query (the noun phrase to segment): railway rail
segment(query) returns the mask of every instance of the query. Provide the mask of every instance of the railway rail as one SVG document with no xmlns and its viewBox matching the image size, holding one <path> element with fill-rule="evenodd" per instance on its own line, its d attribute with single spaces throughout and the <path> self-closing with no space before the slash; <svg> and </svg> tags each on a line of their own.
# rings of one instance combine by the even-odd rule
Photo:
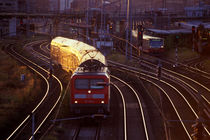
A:
<svg viewBox="0 0 210 140">
<path fill-rule="evenodd" d="M 191 127 L 188 122 L 187 124 L 185 121 L 182 121 L 187 119 L 182 119 L 180 116 L 179 120 L 184 128 L 188 137 L 191 138 L 190 135 L 191 131 Z M 172 78 L 176 80 L 177 82 L 178 80 L 180 85 L 181 84 L 183 86 L 182 84 L 184 83 L 188 86 L 189 91 L 187 92 L 191 92 L 191 90 L 197 91 L 191 86 L 189 85 L 191 84 L 186 84 L 187 83 L 183 81 L 186 79 L 182 79 L 176 78 L 178 76 L 170 76 L 172 77 L 168 77 L 168 79 Z M 156 75 L 154 74 L 156 71 L 156 65 L 153 64 L 152 66 L 152 64 L 150 65 L 146 63 L 147 64 L 142 65 L 145 66 L 152 71 L 154 72 L 152 74 L 151 72 L 148 74 L 152 75 Z M 196 114 L 194 110 L 195 109 L 191 109 L 192 113 L 193 111 L 193 113 L 196 117 L 197 118 L 199 117 L 197 112 Z M 188 106 L 190 106 L 190 108 L 192 108 L 190 104 L 184 96 L 183 98 L 187 103 Z M 190 118 L 190 119 L 188 118 L 188 120 L 191 120 L 192 120 L 191 123 L 192 121 L 191 125 L 193 122 L 193 120 L 195 118 Z M 208 135 L 208 133 L 209 133 L 206 127 L 205 129 Z M 171 75 L 175 73 L 175 71 L 174 73 L 173 70 Z M 198 102 L 197 103 L 193 103 L 193 104 L 197 104 Z M 168 83 L 171 81 L 167 81 Z M 184 95 L 179 94 L 182 96 Z M 164 74 L 167 75 L 167 73 Z M 149 78 L 144 78 L 147 79 Z M 187 127 L 184 126 L 186 125 Z M 137 71 L 139 71 L 138 69 Z M 157 78 L 156 80 L 158 80 Z M 178 98 L 177 100 L 179 100 Z M 174 89 L 175 91 L 175 88 Z M 190 88 L 192 89 L 189 89 Z M 196 98 L 195 99 L 196 101 Z"/>
<path fill-rule="evenodd" d="M 139 73 L 139 69 L 132 68 L 133 70 L 128 69 L 128 68 L 129 67 L 120 65 L 123 70 L 129 71 L 135 75 L 136 74 L 140 74 L 141 76 L 140 75 L 141 79 L 143 76 L 144 80 L 149 80 L 157 84 L 155 85 L 160 85 L 160 82 L 164 82 L 164 83 L 172 88 L 172 89 L 176 91 L 173 93 L 171 90 L 168 91 L 166 95 L 169 96 L 169 100 L 171 100 L 171 105 L 174 101 L 174 105 L 173 106 L 175 107 L 174 110 L 178 113 L 179 112 L 181 112 L 182 115 L 177 114 L 177 116 L 181 116 L 183 117 L 179 117 L 179 119 L 170 119 L 173 120 L 177 120 L 177 122 L 179 121 L 182 125 L 189 139 L 191 139 L 190 134 L 192 131 L 191 124 L 195 123 L 193 122 L 194 119 L 199 117 L 199 111 L 196 109 L 197 105 L 195 108 L 196 103 L 192 104 L 193 103 L 189 101 L 192 100 L 186 97 L 185 98 L 186 94 L 181 94 L 186 92 L 188 91 L 184 91 L 185 89 L 186 88 L 181 85 L 178 85 L 175 83 L 174 82 L 173 85 L 176 85 L 175 87 L 171 85 L 172 83 L 170 80 L 171 80 L 171 77 L 167 78 L 165 75 L 166 78 L 164 80 L 156 78 L 156 74 L 142 70 L 140 71 L 145 73 L 147 74 Z M 182 101 L 182 99 L 185 103 L 183 105 L 183 102 L 181 106 L 185 106 L 185 108 L 189 108 L 188 111 L 190 112 L 184 112 L 181 110 L 177 111 L 180 108 L 179 106 Z M 204 127 L 207 137 L 209 134 L 208 126 L 204 126 Z M 179 93 L 180 97 L 178 98 L 177 99 L 177 93 Z M 191 117 L 189 119 L 189 116 L 195 116 L 195 118 Z M 179 88 L 182 88 L 182 92 L 178 91 L 181 89 Z M 184 115 L 184 118 L 183 115 L 184 114 L 188 114 L 188 115 Z M 153 75 L 154 76 L 149 76 L 149 75 Z M 166 89 L 167 89 L 167 87 L 163 88 Z M 174 98 L 173 95 L 176 95 Z M 174 94 L 171 94 L 171 91 L 172 93 Z M 190 113 L 192 115 L 189 115 Z M 141 75 L 143 74 L 144 76 Z M 177 109 L 175 109 L 176 108 L 179 108 Z M 178 86 L 178 88 L 176 87 Z"/>
<path fill-rule="evenodd" d="M 179 81 L 181 84 L 185 85 L 185 87 L 191 90 L 191 96 L 193 96 L 194 100 L 196 100 L 197 103 L 202 102 L 203 106 L 205 107 L 204 111 L 206 115 L 206 119 L 209 119 L 210 117 L 210 97 L 209 93 L 210 91 L 208 81 L 209 83 L 209 74 L 205 72 L 201 71 L 191 67 L 187 67 L 186 65 L 182 65 L 180 64 L 182 67 L 177 68 L 177 70 L 168 69 L 168 67 L 163 67 L 162 70 L 163 70 L 162 75 L 172 75 L 169 77 Z M 143 61 L 147 64 L 143 66 L 145 66 L 150 69 L 155 69 L 157 66 L 155 64 L 145 61 Z"/>
<path fill-rule="evenodd" d="M 142 105 L 142 103 L 139 97 L 137 92 L 134 89 L 134 88 L 124 81 L 112 75 L 111 77 L 115 80 L 112 82 L 114 86 L 119 92 L 122 98 L 124 111 L 124 133 L 124 139 L 136 139 L 140 138 L 148 140 L 150 139 L 148 130 L 147 125 L 146 119 Z M 134 131 L 133 127 L 137 128 Z"/>
<path fill-rule="evenodd" d="M 33 61 L 28 59 L 19 53 L 15 50 L 13 45 L 10 45 L 10 47 L 7 47 L 7 51 L 9 54 L 20 62 L 27 66 L 32 70 L 40 75 L 44 80 L 46 84 L 46 90 L 44 93 L 43 97 L 40 98 L 40 101 L 37 102 L 37 104 L 31 112 L 31 113 L 26 116 L 26 117 L 15 130 L 11 133 L 7 139 L 31 139 L 35 136 L 38 137 L 38 133 L 42 132 L 43 126 L 44 122 L 45 123 L 60 100 L 62 91 L 63 89 L 62 85 L 59 79 L 54 75 L 53 76 L 53 85 L 57 88 L 55 89 L 50 89 L 50 85 L 47 78 L 49 72 L 33 62 Z M 29 45 L 36 45 L 37 43 L 38 42 L 34 42 Z M 53 93 L 51 92 L 55 93 L 55 96 L 51 96 L 50 93 Z M 30 123 L 35 120 L 33 119 L 35 118 L 37 120 L 33 123 Z"/>
<path fill-rule="evenodd" d="M 141 67 L 151 71 L 151 72 L 146 71 L 141 69 L 141 72 L 139 72 L 139 69 L 132 68 L 132 71 L 131 68 L 127 69 L 127 66 L 123 66 L 119 64 L 113 64 L 121 67 L 119 68 L 124 70 L 122 71 L 128 71 L 135 74 L 140 79 L 147 82 L 151 83 L 161 91 L 161 94 L 165 94 L 164 101 L 167 100 L 171 105 L 171 109 L 172 107 L 174 111 L 177 118 L 172 118 L 167 120 L 169 121 L 166 121 L 171 123 L 171 122 L 175 121 L 179 123 L 177 126 L 182 129 L 184 130 L 185 134 L 182 134 L 188 139 L 192 139 L 190 135 L 191 132 L 192 134 L 191 124 L 193 124 L 195 118 L 199 118 L 199 111 L 196 106 L 197 105 L 201 102 L 200 100 L 204 101 L 203 102 L 204 109 L 205 115 L 206 113 L 205 119 L 209 119 L 209 99 L 208 95 L 209 91 L 208 86 L 209 85 L 204 82 L 202 83 L 203 80 L 199 81 L 198 82 L 196 77 L 192 78 L 190 77 L 192 76 L 187 76 L 185 75 L 189 73 L 180 74 L 185 70 L 189 70 L 191 73 L 189 74 L 194 74 L 199 72 L 205 80 L 209 76 L 208 73 L 203 72 L 199 70 L 195 69 L 191 67 L 186 67 L 186 65 L 179 64 L 179 67 L 181 67 L 184 69 L 178 70 L 173 68 L 171 63 L 164 61 L 164 63 L 161 59 L 163 66 L 164 64 L 164 68 L 162 67 L 163 71 L 160 79 L 156 78 L 156 69 L 157 65 L 148 61 L 149 60 L 144 60 L 142 61 L 142 65 Z M 205 126 L 204 124 L 205 134 L 205 135 L 209 136 L 208 124 Z M 180 107 L 181 106 L 185 106 L 187 109 L 186 113 L 179 109 Z M 40 57 L 40 59 L 42 59 L 46 61 L 49 61 L 49 59 L 45 58 L 45 55 Z M 201 98 L 200 97 L 197 93 L 199 92 L 202 91 Z M 190 118 L 188 117 L 189 114 L 194 117 Z M 182 105 L 178 105 L 180 100 L 181 104 Z M 166 89 L 170 87 L 170 90 L 166 90 Z M 179 97 L 173 95 L 177 95 L 178 93 Z M 173 91 L 171 94 L 167 94 Z M 184 115 L 182 114 L 188 114 L 188 115 Z"/>
<path fill-rule="evenodd" d="M 147 139 L 148 140 L 149 138 L 146 125 L 145 118 L 142 106 L 139 98 L 137 94 L 133 88 L 127 84 L 126 86 L 128 86 L 135 95 L 137 99 L 139 106 L 140 112 L 139 110 L 140 114 L 140 117 L 138 118 L 143 118 L 142 121 L 143 122 L 138 124 L 140 125 L 141 123 L 143 127 L 144 126 L 141 131 L 143 131 L 145 139 Z M 75 134 L 73 135 L 73 139 L 79 139 L 78 137 L 81 135 L 79 134 L 83 132 L 80 132 L 84 130 L 83 129 L 79 127 L 79 128 L 75 130 Z M 124 118 L 124 125 L 125 123 L 124 130 L 124 139 L 127 139 L 127 134 L 126 123 L 127 125 L 126 120 L 126 115 L 129 115 L 125 113 L 124 113 L 125 117 Z M 100 130 L 96 129 L 96 132 L 95 130 L 91 130 L 94 131 L 89 133 L 95 134 L 94 133 L 95 131 L 97 136 L 93 136 L 97 139 L 100 139 Z M 32 49 L 33 52 L 39 54 L 40 52 L 36 50 Z M 137 133 L 135 133 L 132 134 L 129 134 L 133 137 L 135 136 L 133 135 Z M 118 80 L 121 80 L 116 77 L 114 77 L 115 79 L 116 82 L 116 78 Z M 131 122 L 133 121 L 130 121 L 134 118 L 128 120 Z M 126 84 L 125 82 L 121 81 L 122 82 L 124 83 L 122 84 Z M 125 112 L 126 109 L 124 107 L 124 112 Z M 130 130 L 131 132 L 129 133 L 132 133 L 131 128 Z M 132 124 L 136 124 L 134 123 L 136 122 L 132 123 Z M 132 126 L 129 127 L 132 128 Z M 88 138 L 88 137 L 89 136 L 85 137 Z M 43 55 L 38 55 L 41 56 Z M 136 131 L 138 131 L 137 129 Z"/>
<path fill-rule="evenodd" d="M 101 123 L 100 121 L 88 120 L 86 121 L 90 121 L 89 122 L 87 126 L 87 122 L 84 122 L 83 120 L 78 123 L 80 124 L 77 124 L 77 126 L 74 131 L 74 133 L 72 139 L 73 140 L 75 140 L 84 139 L 84 138 L 88 140 L 88 139 L 92 140 L 95 139 L 93 140 L 98 140 L 100 139 Z"/>
</svg>

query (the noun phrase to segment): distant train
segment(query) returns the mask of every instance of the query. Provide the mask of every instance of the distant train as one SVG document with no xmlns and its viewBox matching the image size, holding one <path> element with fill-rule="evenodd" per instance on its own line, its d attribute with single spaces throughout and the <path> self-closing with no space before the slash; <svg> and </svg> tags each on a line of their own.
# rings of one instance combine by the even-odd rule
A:
<svg viewBox="0 0 210 140">
<path fill-rule="evenodd" d="M 147 53 L 162 53 L 164 50 L 164 39 L 159 37 L 155 37 L 147 35 L 144 35 L 143 38 L 143 43 L 142 50 Z"/>
<path fill-rule="evenodd" d="M 73 73 L 71 77 L 70 86 L 71 87 L 70 92 L 70 108 L 71 112 L 81 114 L 85 113 L 85 114 L 89 113 L 94 114 L 107 114 L 110 110 L 110 87 L 109 85 L 110 81 L 110 77 L 108 69 L 106 60 L 103 54 L 101 53 L 94 47 L 79 41 L 61 37 L 55 37 L 51 42 L 51 56 L 54 62 L 60 65 L 65 71 Z"/>
<path fill-rule="evenodd" d="M 156 37 L 144 34 L 143 35 L 143 42 L 141 48 L 140 48 L 143 52 L 156 54 L 164 52 L 164 38 Z M 137 38 L 137 31 L 134 31 L 132 32 L 133 36 Z"/>
</svg>

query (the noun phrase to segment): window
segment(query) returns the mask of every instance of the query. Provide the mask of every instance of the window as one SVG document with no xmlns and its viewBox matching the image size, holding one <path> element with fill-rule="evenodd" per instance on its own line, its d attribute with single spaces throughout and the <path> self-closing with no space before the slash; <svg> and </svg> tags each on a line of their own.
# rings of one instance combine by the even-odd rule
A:
<svg viewBox="0 0 210 140">
<path fill-rule="evenodd" d="M 100 82 L 104 82 L 104 80 L 102 79 L 76 79 L 75 82 L 75 88 L 78 89 L 102 89 L 105 87 L 101 85 L 97 85 L 99 81 Z"/>
<path fill-rule="evenodd" d="M 91 79 L 90 82 L 90 89 L 103 89 L 104 87 L 105 86 L 100 86 L 96 84 L 99 82 L 104 82 L 104 80 L 102 79 Z"/>
<path fill-rule="evenodd" d="M 78 89 L 88 89 L 89 87 L 89 80 L 87 79 L 76 79 L 75 82 L 75 88 Z"/>
</svg>

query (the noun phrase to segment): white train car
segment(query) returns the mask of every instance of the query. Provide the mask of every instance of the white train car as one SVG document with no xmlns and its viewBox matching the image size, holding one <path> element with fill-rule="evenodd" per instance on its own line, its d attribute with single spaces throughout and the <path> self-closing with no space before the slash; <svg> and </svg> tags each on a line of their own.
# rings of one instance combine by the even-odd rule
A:
<svg viewBox="0 0 210 140">
<path fill-rule="evenodd" d="M 74 72 L 78 67 L 81 64 L 85 61 L 92 59 L 100 61 L 102 64 L 106 65 L 106 63 L 105 56 L 98 51 L 95 47 L 91 46 L 80 41 L 66 38 L 60 37 L 55 37 L 51 42 L 51 56 L 54 62 L 55 63 L 61 65 L 64 70 L 68 72 L 70 71 Z"/>
</svg>

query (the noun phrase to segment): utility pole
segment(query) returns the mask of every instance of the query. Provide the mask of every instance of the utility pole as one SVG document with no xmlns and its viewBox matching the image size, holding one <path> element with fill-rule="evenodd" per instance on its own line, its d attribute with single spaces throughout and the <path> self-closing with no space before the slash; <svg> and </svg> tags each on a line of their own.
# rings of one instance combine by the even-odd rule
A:
<svg viewBox="0 0 210 140">
<path fill-rule="evenodd" d="M 158 60 L 157 71 L 157 76 L 159 80 L 161 78 L 162 70 L 162 65 L 160 60 Z"/>
<path fill-rule="evenodd" d="M 67 4 L 67 0 L 65 0 L 65 3 L 64 10 L 66 14 Z"/>
<path fill-rule="evenodd" d="M 175 55 L 175 67 L 179 66 L 178 65 L 178 47 L 179 41 L 179 37 L 180 36 L 176 35 L 175 44 L 176 42 Z"/>
<path fill-rule="evenodd" d="M 132 29 L 133 24 L 132 19 L 132 10 L 129 10 L 129 15 L 130 13 L 129 18 L 129 22 L 130 22 L 129 26 L 130 24 L 129 29 L 129 36 L 130 34 L 129 42 L 132 42 L 132 31 L 133 27 Z M 132 46 L 130 46 L 130 54 L 131 54 L 130 58 L 132 58 Z M 132 0 L 131 0 L 129 5 L 129 9 L 131 9 L 132 4 Z"/>
<path fill-rule="evenodd" d="M 50 94 L 51 92 L 52 85 L 53 71 L 52 60 L 52 56 L 51 45 L 50 47 L 50 58 L 49 69 L 48 78 L 49 84 Z M 51 24 L 50 27 L 50 38 L 51 36 L 50 40 L 51 42 L 54 36 L 54 30 L 56 30 L 54 27 L 53 29 Z M 56 25 L 55 24 L 57 24 L 56 21 L 54 21 L 54 24 L 56 28 L 58 26 Z"/>
<path fill-rule="evenodd" d="M 129 31 L 130 27 L 129 21 L 130 7 L 130 0 L 127 0 L 126 3 L 126 45 L 125 54 L 127 59 L 128 57 L 128 45 L 129 35 L 127 35 L 131 32 Z"/>
<path fill-rule="evenodd" d="M 30 34 L 29 35 L 30 31 L 29 32 L 30 28 L 29 17 L 27 15 L 26 24 L 26 35 L 29 36 Z M 30 5 L 30 1 L 28 0 L 26 2 L 26 8 L 27 6 L 26 10 L 29 15 L 30 8 L 29 3 Z"/>
<path fill-rule="evenodd" d="M 195 123 L 192 125 L 191 126 L 193 130 L 193 133 L 191 135 L 192 139 L 195 140 L 202 140 L 204 136 L 203 135 L 204 128 L 203 126 L 203 122 L 204 120 L 202 116 L 203 114 L 203 110 L 202 99 L 201 92 L 198 92 L 197 95 L 198 100 L 199 100 L 198 104 L 198 108 L 199 112 L 198 118 L 196 118 Z"/>
<path fill-rule="evenodd" d="M 57 2 L 57 10 L 59 14 L 60 12 L 60 0 L 57 0 L 58 4 Z"/>
<path fill-rule="evenodd" d="M 34 140 L 34 136 L 35 128 L 35 115 L 34 117 L 35 113 L 32 113 L 32 140 Z"/>
<path fill-rule="evenodd" d="M 166 6 L 166 0 L 163 0 L 162 3 L 163 10 L 165 10 Z"/>
<path fill-rule="evenodd" d="M 105 1 L 101 0 L 102 8 L 100 9 L 101 13 L 101 17 L 100 22 L 101 22 L 100 29 L 100 34 L 99 32 L 100 38 L 100 47 L 101 49 L 102 36 L 102 32 L 103 24 L 102 19 L 103 21 L 103 2 Z"/>
<path fill-rule="evenodd" d="M 192 49 L 193 53 L 195 50 L 195 26 L 192 26 L 192 42 L 193 43 L 192 46 L 193 44 Z"/>
<path fill-rule="evenodd" d="M 178 50 L 176 45 L 175 54 L 175 62 L 176 60 L 175 64 L 175 68 L 178 64 Z"/>
<path fill-rule="evenodd" d="M 2 39 L 3 33 L 2 29 L 0 27 L 0 39 Z"/>
<path fill-rule="evenodd" d="M 89 0 L 87 0 L 87 7 L 86 20 L 86 24 L 89 25 Z M 87 30 L 89 30 L 87 25 L 86 30 L 86 41 L 88 44 L 89 38 L 89 31 Z"/>
<path fill-rule="evenodd" d="M 122 0 L 118 0 L 120 1 L 119 13 L 121 13 L 122 9 Z"/>
</svg>

